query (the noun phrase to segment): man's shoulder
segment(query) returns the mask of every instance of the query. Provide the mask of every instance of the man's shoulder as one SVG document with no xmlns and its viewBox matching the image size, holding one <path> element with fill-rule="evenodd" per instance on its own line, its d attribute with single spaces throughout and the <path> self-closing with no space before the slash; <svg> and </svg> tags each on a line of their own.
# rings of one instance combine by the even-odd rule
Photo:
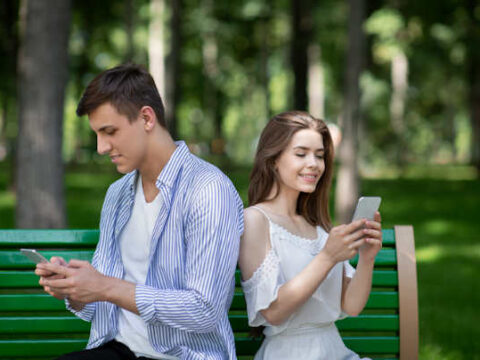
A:
<svg viewBox="0 0 480 360">
<path fill-rule="evenodd" d="M 189 187 L 193 191 L 197 191 L 212 183 L 222 184 L 236 191 L 229 177 L 224 173 L 216 166 L 192 154 L 192 160 L 188 169 Z"/>
<path fill-rule="evenodd" d="M 107 191 L 107 197 L 117 197 L 123 194 L 132 185 L 136 174 L 136 170 L 131 172 L 126 174 L 115 181 L 111 184 L 110 185 Z"/>
</svg>

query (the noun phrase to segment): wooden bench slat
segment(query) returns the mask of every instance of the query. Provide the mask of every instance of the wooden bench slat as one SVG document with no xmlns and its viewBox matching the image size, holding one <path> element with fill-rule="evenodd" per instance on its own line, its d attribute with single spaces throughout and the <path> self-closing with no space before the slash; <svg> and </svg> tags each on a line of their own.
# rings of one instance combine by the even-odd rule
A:
<svg viewBox="0 0 480 360">
<path fill-rule="evenodd" d="M 393 270 L 374 270 L 373 275 L 372 282 L 372 286 L 376 286 L 379 287 L 384 286 L 389 287 L 393 287 L 398 285 L 398 275 L 397 271 Z M 241 275 L 240 270 L 237 269 L 235 275 L 236 285 L 237 287 L 241 286 Z M 1 278 L 1 270 L 0 272 L 0 280 Z"/>
<path fill-rule="evenodd" d="M 357 317 L 350 317 L 336 322 L 338 329 L 344 331 L 357 331 L 361 330 L 372 331 L 398 331 L 399 327 L 399 320 L 398 315 L 384 314 L 380 314 L 378 315 L 360 315 Z M 249 332 L 248 320 L 246 315 L 229 315 L 229 319 L 233 329 L 240 332 Z"/>
<path fill-rule="evenodd" d="M 65 306 L 64 302 L 53 297 L 47 294 L 2 294 L 0 297 L 0 311 L 4 312 L 9 311 L 11 312 L 16 311 L 65 311 Z"/>
<path fill-rule="evenodd" d="M 74 316 L 48 317 L 37 317 L 39 316 L 32 317 L 0 317 L 0 334 L 16 333 L 20 334 L 31 333 L 83 333 L 88 334 L 90 330 L 90 323 L 82 320 Z"/>
<path fill-rule="evenodd" d="M 343 340 L 346 346 L 352 350 L 358 353 L 368 353 L 377 354 L 381 353 L 394 354 L 399 352 L 399 338 L 395 336 L 389 337 L 384 336 L 372 337 L 353 337 L 347 336 L 349 337 L 343 337 Z"/>
<path fill-rule="evenodd" d="M 17 250 L 4 250 L 0 252 L 0 268 L 5 269 L 31 269 L 35 267 L 35 264 L 19 251 Z M 38 251 L 48 259 L 52 256 L 61 256 L 67 261 L 73 258 L 81 260 L 85 260 L 90 261 L 93 255 L 93 250 L 59 250 L 57 251 L 50 250 L 46 251 Z"/>
<path fill-rule="evenodd" d="M 57 230 L 37 229 L 33 230 L 29 229 L 22 230 L 18 229 L 2 229 L 0 233 L 0 248 L 15 247 L 59 247 L 63 246 L 74 247 L 95 247 L 98 241 L 99 234 L 99 230 Z"/>
<path fill-rule="evenodd" d="M 399 315 L 392 315 L 382 314 L 380 315 L 360 315 L 356 317 L 350 317 L 337 321 L 336 324 L 338 329 L 344 331 L 354 331 L 358 330 L 377 331 L 399 331 Z"/>
<path fill-rule="evenodd" d="M 39 357 L 44 356 L 57 356 L 66 353 L 84 349 L 87 343 L 87 339 L 53 339 L 49 340 L 45 339 L 46 340 L 0 340 L 0 352 L 2 358 L 9 357 L 27 357 L 33 354 Z"/>
<path fill-rule="evenodd" d="M 386 248 L 382 248 L 377 255 L 375 259 L 375 267 L 392 267 L 396 265 L 397 261 L 397 257 L 396 252 L 394 249 Z M 349 261 L 354 266 L 356 266 L 358 262 L 358 255 Z"/>
<path fill-rule="evenodd" d="M 394 309 L 398 308 L 398 292 L 394 291 L 371 291 L 370 295 L 365 308 L 368 309 Z M 235 292 L 231 307 L 232 310 L 238 310 L 245 309 L 246 305 L 243 293 L 239 292 Z"/>
</svg>

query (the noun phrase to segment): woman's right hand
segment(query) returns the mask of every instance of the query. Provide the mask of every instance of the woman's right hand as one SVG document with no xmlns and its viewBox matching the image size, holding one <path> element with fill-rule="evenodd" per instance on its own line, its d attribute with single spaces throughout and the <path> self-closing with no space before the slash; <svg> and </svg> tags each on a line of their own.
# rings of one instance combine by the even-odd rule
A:
<svg viewBox="0 0 480 360">
<path fill-rule="evenodd" d="M 350 259 L 356 255 L 360 246 L 364 244 L 365 240 L 363 238 L 365 235 L 363 231 L 366 221 L 365 219 L 360 219 L 345 225 L 345 224 L 337 226 L 331 229 L 325 245 L 322 251 L 333 263 L 338 263 L 338 262 Z"/>
</svg>

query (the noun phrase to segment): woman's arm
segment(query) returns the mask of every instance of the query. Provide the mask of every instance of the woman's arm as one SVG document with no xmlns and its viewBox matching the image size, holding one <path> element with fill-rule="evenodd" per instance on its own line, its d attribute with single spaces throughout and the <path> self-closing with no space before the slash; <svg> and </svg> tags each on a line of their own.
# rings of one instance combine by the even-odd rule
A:
<svg viewBox="0 0 480 360">
<path fill-rule="evenodd" d="M 281 286 L 277 297 L 267 309 L 261 311 L 262 316 L 272 325 L 278 325 L 282 323 L 303 304 L 309 299 L 326 277 L 333 266 L 338 262 L 353 257 L 364 241 L 359 239 L 364 235 L 361 228 L 365 220 L 359 220 L 348 225 L 343 225 L 333 228 L 322 251 L 296 276 Z M 268 222 L 261 214 L 254 210 L 247 210 L 245 212 L 245 230 L 241 242 L 239 263 L 242 275 L 245 280 L 249 279 L 260 265 L 270 247 L 269 241 Z"/>
<path fill-rule="evenodd" d="M 342 308 L 344 312 L 352 316 L 357 316 L 364 308 L 369 296 L 371 288 L 373 271 L 375 258 L 382 246 L 381 217 L 379 212 L 377 212 L 373 221 L 367 221 L 365 230 L 363 229 L 365 244 L 359 248 L 359 260 L 357 265 L 355 274 L 351 280 L 344 275 L 342 291 Z"/>
</svg>

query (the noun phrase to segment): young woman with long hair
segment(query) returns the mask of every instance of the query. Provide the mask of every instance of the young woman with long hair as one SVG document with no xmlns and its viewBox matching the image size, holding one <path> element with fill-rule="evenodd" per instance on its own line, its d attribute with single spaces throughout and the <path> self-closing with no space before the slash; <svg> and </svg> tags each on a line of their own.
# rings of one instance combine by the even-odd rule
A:
<svg viewBox="0 0 480 360">
<path fill-rule="evenodd" d="M 382 245 L 381 223 L 380 214 L 376 212 L 374 221 L 363 219 L 332 228 L 328 207 L 328 201 L 333 171 L 334 151 L 331 136 L 325 123 L 304 112 L 292 111 L 274 116 L 265 127 L 260 137 L 250 181 L 248 195 L 250 207 L 245 210 L 245 229 L 241 242 L 239 261 L 250 326 L 264 326 L 265 339 L 254 360 L 272 360 L 293 359 L 312 360 L 359 359 L 358 355 L 345 347 L 334 322 L 348 315 L 356 316 L 362 311 L 370 293 L 374 259 Z M 356 270 L 347 261 L 358 253 L 359 259 Z"/>
</svg>

